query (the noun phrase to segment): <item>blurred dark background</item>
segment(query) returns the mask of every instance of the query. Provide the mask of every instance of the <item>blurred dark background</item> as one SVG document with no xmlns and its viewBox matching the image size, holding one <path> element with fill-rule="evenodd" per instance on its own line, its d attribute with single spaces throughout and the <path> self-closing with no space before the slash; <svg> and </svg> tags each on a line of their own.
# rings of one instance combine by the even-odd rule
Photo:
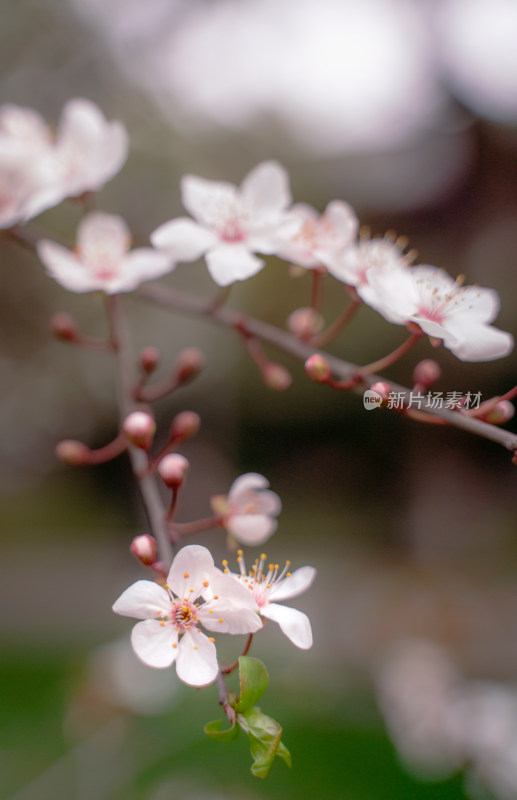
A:
<svg viewBox="0 0 517 800">
<path fill-rule="evenodd" d="M 202 431 L 184 450 L 192 465 L 177 517 L 186 520 L 207 515 L 210 494 L 226 492 L 236 476 L 249 470 L 263 473 L 284 502 L 278 533 L 265 549 L 274 558 L 318 567 L 318 583 L 296 604 L 311 615 L 316 643 L 310 652 L 297 651 L 271 625 L 253 650 L 270 667 L 271 681 L 262 708 L 280 720 L 295 763 L 290 773 L 279 762 L 266 785 L 249 777 L 246 748 L 205 741 L 201 726 L 219 714 L 214 689 L 199 693 L 177 685 L 175 674 L 141 669 L 126 649 L 131 624 L 112 615 L 111 605 L 122 589 L 144 573 L 129 557 L 128 543 L 145 525 L 130 473 L 123 458 L 100 468 L 76 470 L 58 465 L 53 448 L 61 438 L 82 438 L 93 448 L 116 434 L 117 416 L 110 358 L 65 347 L 48 334 L 48 321 L 55 310 L 68 310 L 93 337 L 107 332 L 101 298 L 69 294 L 47 277 L 37 259 L 2 236 L 0 240 L 1 517 L 3 538 L 0 584 L 6 599 L 0 605 L 5 748 L 0 752 L 6 799 L 145 800 L 286 797 L 370 800 L 466 797 L 461 774 L 429 785 L 401 769 L 377 708 L 373 680 L 391 647 L 410 636 L 432 641 L 447 651 L 465 677 L 512 683 L 517 673 L 515 471 L 507 451 L 461 432 L 421 425 L 387 412 L 366 413 L 360 399 L 308 383 L 301 367 L 270 351 L 293 371 L 293 388 L 281 395 L 265 388 L 237 338 L 204 322 L 171 314 L 125 296 L 137 346 L 153 344 L 162 350 L 164 370 L 184 346 L 197 345 L 207 355 L 207 368 L 194 384 L 156 405 L 162 437 L 174 413 L 189 408 L 202 415 Z M 256 162 L 275 157 L 289 169 L 294 199 L 322 209 L 332 198 L 346 199 L 375 236 L 390 230 L 407 235 L 420 260 L 498 291 L 503 303 L 496 325 L 515 334 L 517 223 L 517 9 L 509 2 L 377 0 L 364 4 L 334 0 L 88 0 L 4 0 L 0 7 L 0 101 L 35 107 L 54 125 L 66 100 L 84 95 L 127 126 L 132 144 L 129 162 L 98 197 L 98 207 L 125 216 L 140 246 L 160 223 L 183 213 L 178 183 L 185 172 L 238 183 Z M 310 302 L 310 276 L 290 277 L 285 263 L 272 259 L 258 276 L 233 288 L 229 304 L 283 327 L 291 311 Z M 466 364 L 424 342 L 386 376 L 409 385 L 416 359 L 436 356 L 444 370 L 436 390 L 501 394 L 516 384 L 517 356 L 486 364 Z M 365 308 L 329 350 L 346 359 L 367 364 L 402 342 L 402 330 Z M 81 209 L 70 201 L 36 219 L 36 228 L 72 243 Z M 215 290 L 203 263 L 179 266 L 164 282 L 207 297 Z M 324 315 L 331 322 L 347 300 L 344 286 L 325 284 Z M 223 537 L 214 532 L 201 539 L 223 558 Z"/>
</svg>

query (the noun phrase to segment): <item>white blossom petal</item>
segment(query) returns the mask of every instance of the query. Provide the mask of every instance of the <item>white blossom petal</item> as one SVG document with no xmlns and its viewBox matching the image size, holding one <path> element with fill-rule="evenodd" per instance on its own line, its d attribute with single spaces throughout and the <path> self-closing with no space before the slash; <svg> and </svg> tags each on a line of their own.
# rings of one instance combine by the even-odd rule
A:
<svg viewBox="0 0 517 800">
<path fill-rule="evenodd" d="M 211 683 L 216 679 L 219 669 L 215 645 L 201 631 L 196 630 L 186 632 L 179 642 L 176 669 L 178 677 L 184 682 L 192 686 L 204 686 Z"/>
<path fill-rule="evenodd" d="M 257 274 L 263 267 L 265 262 L 252 254 L 244 245 L 238 244 L 219 245 L 205 254 L 208 269 L 213 280 L 220 286 L 227 286 L 238 280 L 244 280 Z"/>
<path fill-rule="evenodd" d="M 96 282 L 92 278 L 88 271 L 78 258 L 70 251 L 55 242 L 48 240 L 40 240 L 37 244 L 38 255 L 52 277 L 67 290 L 81 293 L 93 291 L 99 288 Z"/>
<path fill-rule="evenodd" d="M 204 589 L 203 584 L 206 580 L 210 583 L 216 574 L 213 558 L 207 548 L 199 545 L 190 545 L 180 549 L 173 561 L 168 577 L 167 582 L 174 594 L 183 599 L 187 598 L 193 601 L 203 594 Z"/>
<path fill-rule="evenodd" d="M 278 623 L 283 633 L 298 647 L 302 649 L 309 649 L 313 642 L 311 626 L 307 615 L 299 610 L 273 603 L 270 603 L 261 609 L 261 615 Z"/>
<path fill-rule="evenodd" d="M 234 210 L 237 204 L 237 188 L 231 184 L 224 182 L 211 181 L 194 175 L 187 175 L 182 178 L 181 185 L 182 202 L 187 211 L 200 223 L 216 230 L 225 218 L 225 213 Z"/>
<path fill-rule="evenodd" d="M 242 544 L 250 546 L 259 545 L 268 540 L 276 530 L 278 524 L 276 519 L 273 519 L 265 514 L 233 514 L 226 519 L 225 526 L 227 531 Z"/>
<path fill-rule="evenodd" d="M 84 216 L 78 227 L 77 236 L 77 246 L 82 256 L 87 260 L 96 261 L 102 259 L 108 259 L 114 261 L 119 261 L 125 256 L 129 249 L 131 241 L 131 236 L 128 226 L 120 216 L 108 214 L 101 212 L 91 212 Z"/>
<path fill-rule="evenodd" d="M 151 248 L 137 248 L 126 255 L 121 264 L 121 271 L 120 288 L 115 289 L 115 291 L 129 291 L 137 287 L 140 283 L 157 278 L 171 271 L 175 268 L 175 264 L 172 260 L 172 257 L 167 254 L 159 252 Z"/>
<path fill-rule="evenodd" d="M 169 596 L 166 590 L 153 581 L 145 580 L 139 580 L 126 589 L 113 605 L 113 611 L 118 614 L 139 619 L 155 619 L 159 616 L 163 616 L 169 613 L 171 603 Z"/>
<path fill-rule="evenodd" d="M 230 502 L 237 499 L 239 495 L 248 492 L 253 492 L 257 490 L 267 489 L 270 485 L 268 480 L 263 475 L 256 473 L 247 473 L 238 477 L 232 484 L 228 494 L 228 498 Z"/>
<path fill-rule="evenodd" d="M 275 601 L 293 598 L 307 590 L 312 584 L 318 571 L 312 566 L 305 566 L 296 570 L 288 577 L 274 584 L 271 590 L 268 594 L 268 599 L 274 599 Z"/>
<path fill-rule="evenodd" d="M 261 163 L 251 170 L 242 183 L 240 193 L 246 205 L 250 209 L 251 215 L 264 221 L 273 220 L 286 210 L 292 200 L 289 184 L 289 177 L 287 172 L 277 161 L 267 161 Z"/>
<path fill-rule="evenodd" d="M 513 335 L 488 325 L 461 322 L 461 331 L 452 321 L 448 326 L 449 333 L 456 335 L 456 341 L 444 340 L 444 344 L 459 359 L 465 361 L 485 361 L 492 360 L 506 356 L 512 351 L 514 344 Z"/>
<path fill-rule="evenodd" d="M 167 668 L 177 659 L 179 647 L 173 647 L 178 644 L 178 633 L 172 624 L 161 625 L 157 620 L 147 619 L 134 626 L 131 637 L 131 642 L 134 652 L 146 665 L 156 668 Z"/>
<path fill-rule="evenodd" d="M 152 233 L 150 238 L 151 242 L 156 248 L 167 251 L 177 261 L 195 261 L 217 242 L 217 237 L 212 231 L 187 218 L 178 218 L 163 224 Z"/>
</svg>

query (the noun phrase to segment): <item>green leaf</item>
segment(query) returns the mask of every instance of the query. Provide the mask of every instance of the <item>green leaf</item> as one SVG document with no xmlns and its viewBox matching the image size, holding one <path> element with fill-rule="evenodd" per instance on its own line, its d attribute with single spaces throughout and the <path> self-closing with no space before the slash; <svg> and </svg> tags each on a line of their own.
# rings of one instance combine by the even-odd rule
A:
<svg viewBox="0 0 517 800">
<path fill-rule="evenodd" d="M 236 721 L 229 729 L 221 730 L 222 724 L 222 719 L 218 719 L 206 724 L 204 730 L 206 735 L 213 739 L 220 741 L 232 741 L 238 738 L 241 730 Z"/>
<path fill-rule="evenodd" d="M 279 756 L 287 765 L 291 767 L 291 756 L 285 745 L 281 742 L 282 728 L 275 720 L 261 712 L 257 707 L 243 714 L 239 714 L 237 720 L 239 724 L 248 735 L 251 755 L 254 761 L 250 771 L 257 777 L 266 778 L 269 772 L 275 757 Z"/>
<path fill-rule="evenodd" d="M 236 711 L 243 714 L 252 709 L 255 704 L 263 696 L 268 684 L 268 674 L 265 665 L 258 659 L 246 656 L 239 656 L 239 663 L 240 696 L 232 704 Z"/>
</svg>

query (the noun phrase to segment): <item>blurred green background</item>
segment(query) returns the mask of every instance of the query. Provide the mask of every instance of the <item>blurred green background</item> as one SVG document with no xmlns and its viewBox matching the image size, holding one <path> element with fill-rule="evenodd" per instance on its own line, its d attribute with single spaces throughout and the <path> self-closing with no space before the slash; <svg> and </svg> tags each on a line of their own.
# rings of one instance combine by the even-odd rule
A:
<svg viewBox="0 0 517 800">
<path fill-rule="evenodd" d="M 163 355 L 163 374 L 182 347 L 196 345 L 206 353 L 207 367 L 195 383 L 156 405 L 161 438 L 174 414 L 189 407 L 204 420 L 200 435 L 183 449 L 192 466 L 178 511 L 180 521 L 208 515 L 210 494 L 226 492 L 234 478 L 248 470 L 263 473 L 284 502 L 278 533 L 265 549 L 270 557 L 318 567 L 317 583 L 295 603 L 312 617 L 315 643 L 311 652 L 298 651 L 270 625 L 252 649 L 270 668 L 270 686 L 261 707 L 281 722 L 294 762 L 290 771 L 278 760 L 266 784 L 251 777 L 246 741 L 229 746 L 206 740 L 202 725 L 218 716 L 215 688 L 200 692 L 178 685 L 174 672 L 141 671 L 126 650 L 131 624 L 111 614 L 111 604 L 130 581 L 144 575 L 128 554 L 130 539 L 145 527 L 128 465 L 123 458 L 103 467 L 75 470 L 57 465 L 53 447 L 62 438 L 80 438 L 97 447 L 116 434 L 117 416 L 111 364 L 106 356 L 79 352 L 51 339 L 47 321 L 57 309 L 71 311 L 87 334 L 103 336 L 107 329 L 99 297 L 71 295 L 50 280 L 35 257 L 0 236 L 1 525 L 0 616 L 2 700 L 0 766 L 5 800 L 146 800 L 290 797 L 355 800 L 411 800 L 466 797 L 461 773 L 441 782 L 425 782 L 402 768 L 377 707 L 374 679 L 389 649 L 409 636 L 434 641 L 448 652 L 464 676 L 513 684 L 517 672 L 515 468 L 502 448 L 457 431 L 424 426 L 388 413 L 366 414 L 360 399 L 308 383 L 301 368 L 278 356 L 293 371 L 293 387 L 282 395 L 267 390 L 236 337 L 205 322 L 172 315 L 132 297 L 124 297 L 137 346 L 158 345 Z M 408 236 L 421 261 L 498 290 L 503 302 L 497 325 L 515 333 L 517 219 L 517 93 L 496 76 L 467 91 L 450 59 L 453 18 L 429 17 L 429 3 L 374 2 L 372 19 L 355 19 L 358 4 L 325 2 L 211 2 L 7 0 L 0 5 L 0 101 L 35 107 L 54 124 L 68 98 L 84 95 L 127 125 L 132 143 L 128 164 L 100 194 L 98 207 L 125 216 L 140 246 L 160 223 L 182 213 L 178 181 L 185 172 L 237 182 L 261 159 L 276 157 L 289 168 L 294 198 L 322 209 L 335 196 L 348 200 L 375 235 L 391 229 Z M 285 263 L 272 259 L 257 277 L 233 289 L 229 304 L 283 327 L 290 312 L 310 301 L 310 277 L 290 278 Z M 488 364 L 466 364 L 422 341 L 417 352 L 386 375 L 408 385 L 416 358 L 437 357 L 444 370 L 436 390 L 501 394 L 516 383 L 516 356 Z M 366 364 L 401 343 L 402 331 L 365 308 L 329 349 L 344 358 Z M 39 217 L 34 226 L 72 242 L 81 209 L 69 202 Z M 179 266 L 164 282 L 207 297 L 215 290 L 202 263 Z M 419 56 L 393 68 L 387 55 L 399 53 L 395 39 L 381 47 L 381 30 L 414 34 Z M 339 313 L 347 297 L 343 286 L 328 282 L 323 300 L 327 322 Z M 199 539 L 224 558 L 223 537 L 213 532 Z M 228 660 L 238 653 L 241 641 L 228 643 Z M 512 30 L 512 17 L 500 26 Z"/>
</svg>

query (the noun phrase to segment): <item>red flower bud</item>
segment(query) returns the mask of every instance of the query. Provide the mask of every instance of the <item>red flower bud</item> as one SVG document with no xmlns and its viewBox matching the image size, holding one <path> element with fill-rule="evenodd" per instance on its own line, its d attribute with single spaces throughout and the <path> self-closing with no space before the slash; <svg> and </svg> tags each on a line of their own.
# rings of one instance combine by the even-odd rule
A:
<svg viewBox="0 0 517 800">
<path fill-rule="evenodd" d="M 57 312 L 52 317 L 50 321 L 50 328 L 53 335 L 60 341 L 73 342 L 77 341 L 79 337 L 79 331 L 76 323 L 73 317 L 66 312 Z"/>
<path fill-rule="evenodd" d="M 56 455 L 59 460 L 69 465 L 80 466 L 90 463 L 90 449 L 81 441 L 68 439 L 60 441 L 56 447 Z"/>
<path fill-rule="evenodd" d="M 185 440 L 190 438 L 197 434 L 200 428 L 201 422 L 201 418 L 196 412 L 190 411 L 179 412 L 173 420 L 171 428 L 171 439 L 176 440 L 180 439 Z"/>
<path fill-rule="evenodd" d="M 329 365 L 325 358 L 319 354 L 315 354 L 310 356 L 305 363 L 305 372 L 310 379 L 318 383 L 325 383 L 331 378 L 331 370 Z"/>
<path fill-rule="evenodd" d="M 153 565 L 156 561 L 158 553 L 158 544 L 155 538 L 147 534 L 143 534 L 134 538 L 130 546 L 130 551 L 139 559 L 141 563 L 147 566 Z"/>
<path fill-rule="evenodd" d="M 159 463 L 157 469 L 160 476 L 166 485 L 171 488 L 177 488 L 181 486 L 190 467 L 189 461 L 183 456 L 179 454 L 174 453 L 165 456 Z"/>
<path fill-rule="evenodd" d="M 156 430 L 156 424 L 153 418 L 149 413 L 141 411 L 134 411 L 124 421 L 123 426 L 123 430 L 131 444 L 148 451 L 151 446 Z"/>
<path fill-rule="evenodd" d="M 269 363 L 262 369 L 262 377 L 265 385 L 269 388 L 275 391 L 286 391 L 291 385 L 292 381 L 292 377 L 288 370 L 283 365 L 276 363 Z"/>
</svg>

